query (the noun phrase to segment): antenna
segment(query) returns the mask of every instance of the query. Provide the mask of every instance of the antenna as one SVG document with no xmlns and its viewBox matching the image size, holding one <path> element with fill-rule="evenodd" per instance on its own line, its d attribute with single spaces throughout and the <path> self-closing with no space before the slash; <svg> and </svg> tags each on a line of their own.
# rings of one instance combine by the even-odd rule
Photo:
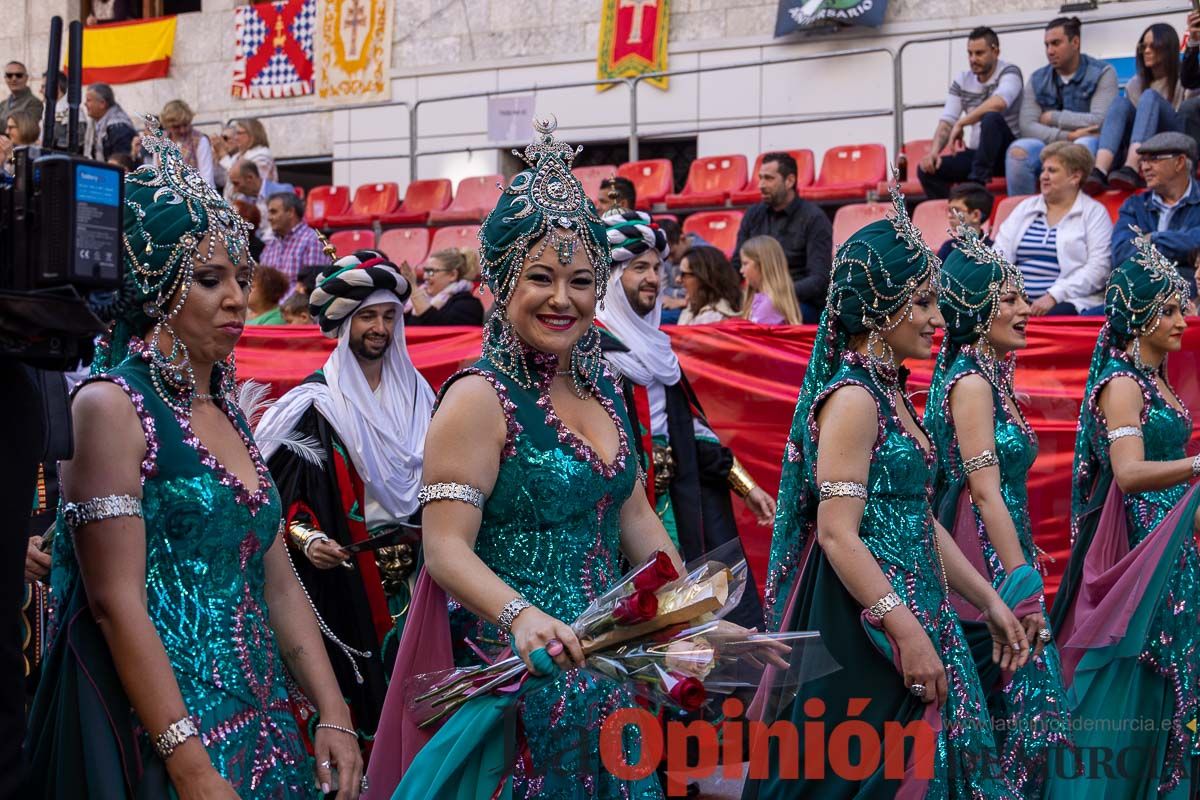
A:
<svg viewBox="0 0 1200 800">
<path fill-rule="evenodd" d="M 73 20 L 69 26 L 68 53 L 68 84 L 67 89 L 68 109 L 67 128 L 68 126 L 67 151 L 75 155 L 80 149 L 78 118 L 82 92 L 82 62 L 83 26 L 79 20 Z M 51 101 L 47 97 L 47 105 Z"/>
<path fill-rule="evenodd" d="M 46 74 L 46 91 L 43 130 L 42 146 L 48 149 L 53 147 L 55 139 L 55 110 L 58 88 L 58 78 L 60 69 L 63 21 L 61 17 L 56 15 L 51 20 L 49 43 L 48 64 Z"/>
</svg>

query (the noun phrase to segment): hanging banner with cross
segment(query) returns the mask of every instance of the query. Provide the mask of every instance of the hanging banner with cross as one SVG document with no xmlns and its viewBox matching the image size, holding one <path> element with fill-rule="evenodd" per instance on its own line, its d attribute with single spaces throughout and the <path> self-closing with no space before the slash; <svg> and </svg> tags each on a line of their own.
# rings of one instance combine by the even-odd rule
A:
<svg viewBox="0 0 1200 800">
<path fill-rule="evenodd" d="M 389 72 L 391 63 L 393 0 L 321 0 L 316 59 L 316 84 L 319 97 L 332 101 L 351 100 L 355 102 L 390 100 L 390 81 Z"/>
<path fill-rule="evenodd" d="M 670 0 L 603 0 L 597 60 L 597 77 L 601 79 L 626 78 L 648 73 L 665 71 L 667 67 L 667 43 Z M 668 78 L 647 78 L 647 83 L 664 90 L 668 88 Z M 597 87 L 602 92 L 614 84 L 604 84 Z"/>
<path fill-rule="evenodd" d="M 314 32 L 317 18 L 317 0 L 278 0 L 274 2 L 235 7 L 235 59 L 231 91 L 233 96 L 243 98 L 277 98 L 299 96 L 313 93 Z"/>
</svg>

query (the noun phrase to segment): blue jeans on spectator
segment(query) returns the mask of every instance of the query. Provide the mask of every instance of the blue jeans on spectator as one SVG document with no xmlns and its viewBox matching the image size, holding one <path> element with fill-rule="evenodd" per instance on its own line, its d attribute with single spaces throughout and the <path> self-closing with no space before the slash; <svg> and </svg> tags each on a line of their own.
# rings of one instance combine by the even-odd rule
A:
<svg viewBox="0 0 1200 800">
<path fill-rule="evenodd" d="M 965 181 L 979 182 L 985 185 L 994 177 L 1003 174 L 1004 155 L 1015 138 L 1003 115 L 998 112 L 988 112 L 979 121 L 980 131 L 979 144 L 977 149 L 966 149 L 956 154 L 943 156 L 939 168 L 933 173 L 927 173 L 919 167 L 917 176 L 928 198 L 947 198 L 952 185 Z"/>
<path fill-rule="evenodd" d="M 1006 170 L 1007 190 L 1008 196 L 1018 196 L 1035 194 L 1039 191 L 1038 184 L 1041 168 L 1040 155 L 1047 143 L 1035 138 L 1021 138 L 1011 144 L 1006 154 Z M 1088 147 L 1094 157 L 1098 150 L 1099 138 L 1094 136 L 1078 138 L 1075 143 Z M 1019 157 L 1014 155 L 1014 150 L 1023 151 L 1024 155 Z"/>
<path fill-rule="evenodd" d="M 1111 105 L 1101 128 L 1099 148 L 1113 153 L 1118 162 L 1123 161 L 1130 145 L 1134 143 L 1140 144 L 1159 132 L 1184 132 L 1184 120 L 1156 90 L 1148 89 L 1142 93 L 1136 108 L 1126 96 L 1117 97 Z"/>
</svg>

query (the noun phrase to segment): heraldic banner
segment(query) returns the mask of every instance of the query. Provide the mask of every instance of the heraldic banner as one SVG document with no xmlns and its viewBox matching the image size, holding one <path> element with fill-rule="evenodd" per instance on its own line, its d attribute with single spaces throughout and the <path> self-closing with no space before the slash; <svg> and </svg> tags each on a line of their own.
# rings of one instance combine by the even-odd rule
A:
<svg viewBox="0 0 1200 800">
<path fill-rule="evenodd" d="M 878 27 L 884 22 L 887 0 L 780 0 L 777 17 L 775 36 L 782 36 L 798 31 L 832 25 L 851 25 Z"/>
<path fill-rule="evenodd" d="M 273 2 L 235 7 L 235 27 L 236 51 L 231 91 L 234 96 L 244 98 L 278 98 L 313 94 L 314 33 L 317 20 L 317 0 L 279 0 Z"/>
<path fill-rule="evenodd" d="M 317 55 L 316 90 L 322 99 L 335 100 L 349 99 L 357 102 L 386 100 L 390 98 L 390 72 L 392 39 L 392 8 L 395 0 L 322 0 Z"/>
<path fill-rule="evenodd" d="M 632 77 L 646 73 L 666 71 L 667 65 L 667 43 L 670 0 L 603 0 L 597 61 L 597 78 L 604 79 Z M 647 79 L 648 83 L 665 90 L 668 86 L 668 78 Z M 615 84 L 597 86 L 600 91 L 610 88 Z"/>
</svg>

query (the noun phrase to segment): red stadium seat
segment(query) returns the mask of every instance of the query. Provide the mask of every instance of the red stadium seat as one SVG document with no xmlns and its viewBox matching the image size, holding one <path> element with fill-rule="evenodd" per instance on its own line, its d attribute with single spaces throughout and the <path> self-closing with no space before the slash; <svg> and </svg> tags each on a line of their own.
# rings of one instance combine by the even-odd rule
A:
<svg viewBox="0 0 1200 800">
<path fill-rule="evenodd" d="M 683 233 L 695 233 L 712 245 L 721 249 L 730 258 L 736 245 L 738 230 L 744 213 L 739 210 L 727 210 L 695 213 L 687 217 L 682 226 Z"/>
<path fill-rule="evenodd" d="M 887 160 L 885 147 L 879 144 L 837 146 L 825 152 L 822 163 L 820 174 L 813 186 L 801 189 L 800 194 L 803 198 L 815 201 L 825 201 L 861 198 L 877 188 L 878 182 L 887 179 Z"/>
<path fill-rule="evenodd" d="M 316 228 L 323 228 L 326 224 L 326 217 L 331 214 L 335 215 L 345 213 L 349 206 L 350 200 L 350 193 L 348 187 L 324 185 L 315 187 L 308 195 L 305 217 L 307 224 Z"/>
<path fill-rule="evenodd" d="M 383 215 L 394 210 L 398 202 L 398 187 L 396 183 L 389 182 L 385 183 L 365 184 L 357 188 L 349 211 L 341 214 L 327 214 L 325 223 L 331 227 L 358 227 L 369 226 Z"/>
<path fill-rule="evenodd" d="M 385 225 L 421 225 L 427 223 L 430 212 L 444 210 L 450 205 L 452 198 L 452 187 L 449 179 L 428 179 L 414 181 L 408 186 L 402 205 L 395 211 L 381 215 L 379 221 Z"/>
<path fill-rule="evenodd" d="M 923 237 L 930 248 L 936 252 L 950 236 L 947 212 L 948 200 L 942 199 L 924 200 L 917 205 L 912 216 L 913 222 L 921 232 Z"/>
<path fill-rule="evenodd" d="M 654 204 L 663 202 L 667 194 L 673 191 L 674 184 L 673 164 L 666 158 L 624 163 L 617 169 L 617 174 L 633 182 L 637 195 L 636 209 L 650 210 Z"/>
<path fill-rule="evenodd" d="M 760 154 L 756 159 L 753 170 L 749 173 L 746 184 L 742 189 L 733 192 L 730 199 L 733 205 L 750 205 L 760 202 L 762 198 L 758 185 L 758 177 L 762 164 L 764 154 Z M 797 192 L 801 189 L 812 185 L 815 179 L 814 155 L 810 149 L 786 150 L 797 162 Z"/>
<path fill-rule="evenodd" d="M 860 203 L 847 205 L 838 208 L 834 216 L 832 230 L 833 246 L 835 250 L 860 228 L 874 221 L 885 218 L 892 207 L 890 203 Z"/>
<path fill-rule="evenodd" d="M 1119 190 L 1111 190 L 1102 193 L 1094 198 L 1103 204 L 1108 212 L 1115 225 L 1118 218 L 1120 207 L 1124 202 L 1132 193 Z"/>
<path fill-rule="evenodd" d="M 747 178 L 747 169 L 746 158 L 741 155 L 724 155 L 696 159 L 690 166 L 687 181 L 681 194 L 668 194 L 665 200 L 668 209 L 681 209 L 723 205 L 733 192 L 739 190 L 745 185 Z"/>
<path fill-rule="evenodd" d="M 990 225 L 988 229 L 992 237 L 995 237 L 1001 225 L 1004 221 L 1012 212 L 1018 204 L 1033 195 L 1024 195 L 1022 196 L 1008 196 L 998 200 L 994 208 Z"/>
<path fill-rule="evenodd" d="M 431 254 L 444 249 L 479 249 L 478 233 L 480 225 L 459 225 L 439 228 L 435 229 L 429 249 Z"/>
<path fill-rule="evenodd" d="M 378 249 L 385 253 L 391 261 L 397 264 L 407 262 L 414 267 L 423 263 L 428 255 L 431 236 L 427 228 L 414 227 L 412 228 L 395 228 L 384 231 L 380 239 Z"/>
<path fill-rule="evenodd" d="M 572 171 L 576 178 L 581 182 L 585 195 L 594 201 L 598 198 L 600 182 L 617 174 L 617 169 L 616 165 L 594 165 L 588 166 L 575 167 Z"/>
<path fill-rule="evenodd" d="M 481 223 L 488 213 L 495 207 L 501 192 L 499 185 L 504 179 L 499 173 L 481 176 L 466 178 L 460 181 L 452 203 L 444 210 L 433 210 L 429 216 L 429 223 L 436 225 L 442 224 Z"/>
<path fill-rule="evenodd" d="M 306 191 L 304 187 L 299 185 L 293 185 L 293 191 L 299 199 L 303 200 L 305 197 Z"/>
<path fill-rule="evenodd" d="M 330 235 L 329 242 L 336 250 L 338 257 L 347 255 L 361 249 L 373 249 L 375 245 L 375 234 L 373 230 L 367 229 L 353 229 L 351 230 L 339 230 Z"/>
</svg>

